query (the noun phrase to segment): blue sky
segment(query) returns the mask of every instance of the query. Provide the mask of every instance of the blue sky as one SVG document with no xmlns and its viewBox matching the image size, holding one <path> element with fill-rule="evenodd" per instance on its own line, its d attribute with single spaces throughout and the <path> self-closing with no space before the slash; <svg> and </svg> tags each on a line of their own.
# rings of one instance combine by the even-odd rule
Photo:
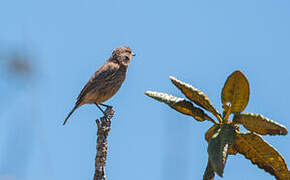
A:
<svg viewBox="0 0 290 180">
<path fill-rule="evenodd" d="M 14 48 L 32 54 L 35 64 L 35 78 L 29 83 L 19 85 L 9 78 L 0 81 L 2 104 L 0 114 L 0 180 L 92 179 L 94 168 L 96 129 L 95 119 L 102 115 L 94 105 L 86 105 L 78 109 L 72 116 L 66 126 L 62 127 L 62 122 L 72 107 L 78 94 L 90 76 L 110 55 L 114 48 L 124 45 L 131 47 L 137 55 L 131 62 L 127 78 L 120 91 L 107 104 L 113 105 L 116 111 L 109 138 L 109 148 L 107 174 L 109 179 L 170 180 L 182 179 L 186 180 L 201 179 L 207 163 L 207 144 L 204 138 L 204 132 L 211 126 L 210 122 L 199 123 L 191 118 L 177 113 L 165 105 L 144 96 L 145 90 L 153 90 L 165 92 L 178 96 L 183 96 L 170 82 L 168 76 L 171 75 L 192 84 L 206 93 L 217 109 L 221 111 L 220 93 L 227 76 L 236 70 L 242 70 L 249 80 L 250 86 L 250 100 L 245 112 L 260 113 L 290 128 L 289 104 L 290 100 L 289 88 L 290 30 L 290 2 L 286 0 L 276 1 L 271 0 L 217 1 L 200 1 L 192 0 L 170 1 L 158 1 L 150 0 L 144 1 L 122 0 L 94 1 L 90 0 L 62 1 L 43 1 L 29 0 L 25 1 L 5 0 L 0 2 L 0 52 L 5 53 Z M 224 173 L 224 178 L 217 177 L 215 179 L 234 180 L 257 179 L 270 180 L 275 178 L 259 169 L 241 155 L 229 157 Z M 289 135 L 285 136 L 266 136 L 265 139 L 281 152 L 288 164 L 290 163 L 289 144 Z"/>
</svg>

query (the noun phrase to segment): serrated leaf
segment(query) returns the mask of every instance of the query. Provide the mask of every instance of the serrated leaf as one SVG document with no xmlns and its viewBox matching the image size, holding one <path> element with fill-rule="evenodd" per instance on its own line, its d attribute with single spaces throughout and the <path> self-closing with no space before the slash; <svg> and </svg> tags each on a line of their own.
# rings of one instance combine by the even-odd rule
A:
<svg viewBox="0 0 290 180">
<path fill-rule="evenodd" d="M 235 130 L 232 125 L 228 124 L 222 124 L 220 128 L 214 128 L 213 135 L 209 142 L 208 149 L 209 159 L 213 169 L 218 175 L 222 177 L 223 176 L 223 172 L 226 162 L 228 154 L 228 151 L 229 145 L 233 144 L 235 140 L 236 134 Z"/>
<path fill-rule="evenodd" d="M 288 132 L 286 128 L 282 125 L 268 118 L 267 118 L 260 114 L 248 113 L 242 113 L 240 114 L 235 114 L 233 120 L 235 122 L 242 124 L 247 130 L 263 135 L 286 135 Z"/>
<path fill-rule="evenodd" d="M 290 173 L 285 162 L 285 161 L 279 152 L 265 141 L 262 137 L 254 133 L 240 133 L 242 134 L 237 134 L 236 140 L 234 146 L 237 151 L 242 154 L 254 164 L 255 164 L 260 168 L 273 175 L 278 179 L 281 180 L 289 180 L 290 178 Z"/>
<path fill-rule="evenodd" d="M 201 91 L 191 85 L 186 83 L 179 80 L 174 77 L 170 76 L 170 79 L 175 86 L 179 89 L 180 89 L 183 94 L 189 99 L 199 106 L 204 108 L 205 109 L 210 112 L 220 120 L 221 120 L 220 114 L 219 113 L 214 107 L 208 97 Z"/>
<path fill-rule="evenodd" d="M 150 97 L 155 99 L 161 102 L 163 102 L 170 106 L 170 107 L 183 114 L 188 115 L 194 117 L 194 118 L 199 121 L 210 120 L 214 121 L 201 109 L 196 107 L 195 108 L 191 102 L 187 101 L 183 98 L 179 98 L 172 95 L 171 95 L 164 93 L 150 91 L 146 91 L 145 94 Z"/>
<path fill-rule="evenodd" d="M 243 73 L 239 71 L 235 71 L 228 77 L 222 90 L 221 99 L 222 99 L 223 107 L 226 107 L 228 102 L 231 106 L 231 112 L 236 113 L 242 112 L 244 110 L 248 103 L 249 99 L 249 84 L 247 79 Z"/>
<path fill-rule="evenodd" d="M 233 155 L 235 155 L 239 152 L 235 149 L 234 149 L 233 145 L 230 145 L 228 149 L 228 154 Z"/>
<path fill-rule="evenodd" d="M 217 124 L 213 125 L 210 129 L 209 128 L 205 134 L 205 138 L 208 143 L 209 141 L 213 135 L 213 133 L 215 130 L 215 129 L 220 127 L 220 124 Z M 229 145 L 228 152 L 228 154 L 233 155 L 237 154 L 237 152 L 233 147 L 232 145 Z"/>
<path fill-rule="evenodd" d="M 203 180 L 213 180 L 215 175 L 214 172 L 214 171 L 211 165 L 209 159 L 207 165 L 207 166 L 203 176 Z"/>
</svg>

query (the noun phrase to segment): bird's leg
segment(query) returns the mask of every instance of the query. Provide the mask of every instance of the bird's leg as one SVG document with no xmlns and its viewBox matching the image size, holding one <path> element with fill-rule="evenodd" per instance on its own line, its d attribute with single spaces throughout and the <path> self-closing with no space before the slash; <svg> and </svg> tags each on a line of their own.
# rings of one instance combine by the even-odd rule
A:
<svg viewBox="0 0 290 180">
<path fill-rule="evenodd" d="M 106 116 L 106 115 L 102 108 L 96 103 L 95 104 L 99 109 L 99 111 L 100 109 L 102 113 Z"/>
<path fill-rule="evenodd" d="M 99 104 L 107 108 L 112 108 L 112 106 L 100 103 L 102 104 Z"/>
</svg>

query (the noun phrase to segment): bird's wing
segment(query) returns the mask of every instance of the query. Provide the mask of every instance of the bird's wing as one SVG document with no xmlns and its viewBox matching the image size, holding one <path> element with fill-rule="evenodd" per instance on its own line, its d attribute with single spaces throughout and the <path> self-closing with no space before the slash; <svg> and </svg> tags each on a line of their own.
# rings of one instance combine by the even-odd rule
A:
<svg viewBox="0 0 290 180">
<path fill-rule="evenodd" d="M 117 72 L 119 68 L 119 64 L 107 61 L 107 62 L 100 67 L 93 75 L 85 85 L 77 98 L 77 100 L 76 104 L 80 104 L 81 103 L 84 96 L 93 89 L 97 88 L 98 86 L 111 77 Z"/>
</svg>

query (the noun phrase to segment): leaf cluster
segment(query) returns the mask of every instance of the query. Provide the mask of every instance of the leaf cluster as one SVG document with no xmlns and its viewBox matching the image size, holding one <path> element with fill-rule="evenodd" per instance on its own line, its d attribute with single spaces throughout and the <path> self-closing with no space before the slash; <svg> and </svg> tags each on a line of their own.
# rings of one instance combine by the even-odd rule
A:
<svg viewBox="0 0 290 180">
<path fill-rule="evenodd" d="M 189 84 L 181 81 L 174 77 L 170 77 L 171 82 L 184 94 L 187 99 L 177 97 L 164 93 L 149 91 L 144 92 L 148 96 L 166 104 L 177 111 L 183 114 L 188 115 L 201 122 L 207 120 L 215 124 L 205 133 L 205 138 L 208 143 L 208 163 L 203 178 L 205 180 L 213 180 L 215 173 L 222 177 L 228 155 L 242 154 L 254 164 L 274 176 L 280 180 L 290 180 L 290 172 L 281 154 L 261 137 L 260 135 L 286 135 L 288 132 L 284 126 L 274 121 L 259 114 L 249 113 L 242 113 L 249 101 L 250 90 L 248 81 L 245 75 L 240 71 L 234 71 L 227 79 L 222 90 L 221 97 L 223 112 L 221 115 L 213 105 L 210 100 L 203 92 Z M 246 132 L 240 132 L 240 125 L 245 126 L 243 127 L 249 131 Z M 210 117 L 206 112 L 210 112 L 215 118 Z M 232 113 L 233 115 L 232 121 L 229 118 Z"/>
</svg>

